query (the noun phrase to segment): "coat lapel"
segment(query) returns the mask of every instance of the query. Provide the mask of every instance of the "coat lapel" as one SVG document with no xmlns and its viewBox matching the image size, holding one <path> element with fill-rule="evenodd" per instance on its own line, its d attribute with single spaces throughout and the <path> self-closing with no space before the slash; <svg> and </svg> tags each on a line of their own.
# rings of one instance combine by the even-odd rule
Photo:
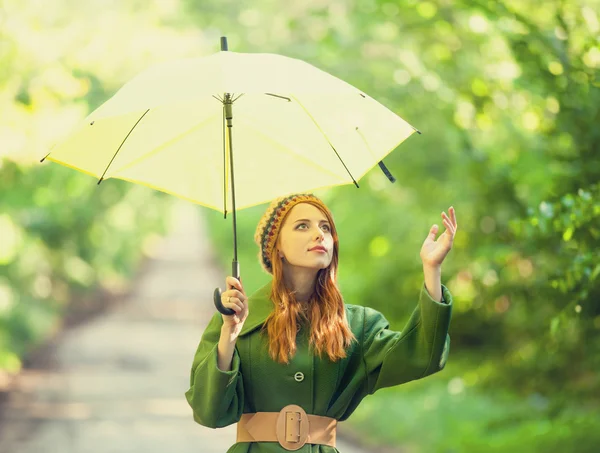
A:
<svg viewBox="0 0 600 453">
<path fill-rule="evenodd" d="M 273 303 L 270 298 L 272 284 L 273 280 L 270 280 L 267 284 L 260 288 L 248 298 L 249 314 L 239 335 L 240 336 L 246 335 L 258 327 L 262 326 L 264 322 L 273 309 Z"/>
</svg>

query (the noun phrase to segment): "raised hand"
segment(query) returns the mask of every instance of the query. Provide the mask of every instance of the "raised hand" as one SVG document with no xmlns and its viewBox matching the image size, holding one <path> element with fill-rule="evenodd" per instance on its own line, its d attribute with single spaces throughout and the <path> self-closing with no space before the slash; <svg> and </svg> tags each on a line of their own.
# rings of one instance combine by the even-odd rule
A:
<svg viewBox="0 0 600 453">
<path fill-rule="evenodd" d="M 457 228 L 456 215 L 454 208 L 451 206 L 449 209 L 450 217 L 447 216 L 445 212 L 441 213 L 443 223 L 446 228 L 440 237 L 436 240 L 436 235 L 438 231 L 438 225 L 434 224 L 431 229 L 422 246 L 420 253 L 421 258 L 424 266 L 433 267 L 440 267 L 443 261 L 452 247 Z"/>
</svg>

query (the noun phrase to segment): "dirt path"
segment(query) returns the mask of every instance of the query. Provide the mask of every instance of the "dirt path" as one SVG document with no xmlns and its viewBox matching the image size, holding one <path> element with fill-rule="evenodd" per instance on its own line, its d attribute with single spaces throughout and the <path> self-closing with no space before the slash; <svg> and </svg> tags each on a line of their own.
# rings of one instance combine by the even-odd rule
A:
<svg viewBox="0 0 600 453">
<path fill-rule="evenodd" d="M 19 378 L 5 405 L 0 434 L 0 453 L 223 453 L 235 442 L 235 425 L 215 430 L 203 427 L 194 422 L 183 393 L 188 389 L 191 361 L 203 330 L 213 313 L 211 293 L 226 276 L 214 265 L 213 253 L 207 241 L 200 208 L 184 202 L 178 202 L 173 210 L 173 228 L 138 280 L 130 296 L 121 303 L 90 321 L 68 330 L 61 335 L 52 351 L 50 369 L 25 371 Z M 342 431 L 337 448 L 343 453 L 362 453 L 366 452 L 344 441 Z"/>
</svg>

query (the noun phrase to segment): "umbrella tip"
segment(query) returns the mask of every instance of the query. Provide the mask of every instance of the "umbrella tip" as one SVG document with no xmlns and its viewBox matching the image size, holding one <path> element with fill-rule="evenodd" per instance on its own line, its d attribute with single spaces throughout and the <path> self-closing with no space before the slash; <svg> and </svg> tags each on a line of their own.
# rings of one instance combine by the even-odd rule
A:
<svg viewBox="0 0 600 453">
<path fill-rule="evenodd" d="M 393 183 L 397 180 L 393 176 L 389 170 L 381 160 L 379 163 L 378 163 L 381 169 L 391 183 Z"/>
</svg>

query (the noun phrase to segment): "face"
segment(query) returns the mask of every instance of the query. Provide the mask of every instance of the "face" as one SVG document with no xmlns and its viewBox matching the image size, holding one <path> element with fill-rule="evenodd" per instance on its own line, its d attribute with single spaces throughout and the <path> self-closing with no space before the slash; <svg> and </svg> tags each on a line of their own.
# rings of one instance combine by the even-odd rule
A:
<svg viewBox="0 0 600 453">
<path fill-rule="evenodd" d="M 279 256 L 283 256 L 288 265 L 306 268 L 311 268 L 317 271 L 326 268 L 332 261 L 334 243 L 330 224 L 325 215 L 316 206 L 306 203 L 299 203 L 293 207 L 282 226 L 278 239 Z M 325 248 L 325 252 L 309 250 L 317 245 Z"/>
</svg>

